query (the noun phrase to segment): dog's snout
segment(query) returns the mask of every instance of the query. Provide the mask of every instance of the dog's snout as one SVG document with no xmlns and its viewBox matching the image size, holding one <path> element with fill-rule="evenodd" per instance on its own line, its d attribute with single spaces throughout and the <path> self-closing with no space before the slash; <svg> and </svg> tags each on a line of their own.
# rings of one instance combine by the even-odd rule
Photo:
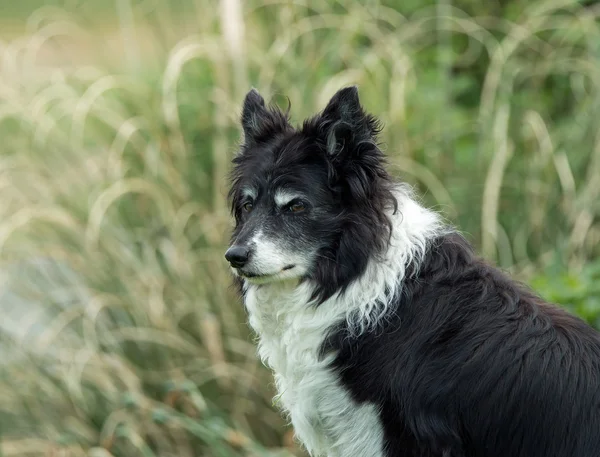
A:
<svg viewBox="0 0 600 457">
<path fill-rule="evenodd" d="M 250 255 L 250 250 L 247 246 L 235 245 L 229 248 L 225 253 L 225 257 L 232 267 L 237 268 L 241 268 L 248 262 Z"/>
</svg>

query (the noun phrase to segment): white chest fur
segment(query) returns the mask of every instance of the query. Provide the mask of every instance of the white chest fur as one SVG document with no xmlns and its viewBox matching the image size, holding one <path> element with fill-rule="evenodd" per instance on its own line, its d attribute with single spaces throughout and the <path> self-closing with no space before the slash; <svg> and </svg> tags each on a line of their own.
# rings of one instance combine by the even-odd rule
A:
<svg viewBox="0 0 600 457">
<path fill-rule="evenodd" d="M 327 367 L 329 359 L 319 360 L 318 352 L 328 329 L 335 321 L 330 309 L 333 303 L 325 303 L 323 307 L 316 308 L 308 306 L 309 288 L 304 286 L 287 289 L 279 285 L 249 286 L 246 295 L 246 305 L 249 311 L 250 323 L 259 336 L 259 353 L 264 362 L 273 369 L 278 392 L 278 402 L 288 414 L 297 436 L 312 456 L 343 457 L 361 457 L 366 456 L 383 457 L 383 434 L 375 406 L 355 403 L 345 388 L 340 385 L 335 374 Z"/>
<path fill-rule="evenodd" d="M 398 194 L 399 212 L 391 216 L 392 231 L 389 249 L 383 259 L 372 259 L 361 277 L 350 285 L 342 297 L 333 297 L 317 307 L 309 305 L 312 287 L 308 282 L 299 285 L 278 283 L 259 286 L 246 284 L 245 303 L 249 313 L 250 324 L 259 336 L 259 353 L 262 360 L 274 370 L 280 404 L 289 416 L 297 436 L 314 457 L 384 457 L 383 431 L 376 406 L 371 404 L 356 404 L 328 366 L 330 359 L 319 360 L 319 349 L 330 328 L 345 319 L 355 333 L 368 331 L 373 324 L 385 317 L 391 299 L 401 287 L 407 265 L 422 258 L 429 240 L 441 234 L 445 229 L 436 214 L 425 209 L 413 200 L 407 190 L 400 188 Z"/>
</svg>

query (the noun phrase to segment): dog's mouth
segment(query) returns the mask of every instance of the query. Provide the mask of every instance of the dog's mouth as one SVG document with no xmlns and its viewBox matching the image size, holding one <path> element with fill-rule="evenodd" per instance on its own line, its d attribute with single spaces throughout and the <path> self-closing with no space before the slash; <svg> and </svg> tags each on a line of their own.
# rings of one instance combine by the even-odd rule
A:
<svg viewBox="0 0 600 457">
<path fill-rule="evenodd" d="M 275 277 L 284 272 L 292 269 L 296 266 L 292 264 L 284 267 L 277 273 L 263 274 L 251 272 L 246 272 L 241 269 L 237 269 L 238 274 L 244 278 L 253 279 L 266 279 L 270 278 Z"/>
</svg>

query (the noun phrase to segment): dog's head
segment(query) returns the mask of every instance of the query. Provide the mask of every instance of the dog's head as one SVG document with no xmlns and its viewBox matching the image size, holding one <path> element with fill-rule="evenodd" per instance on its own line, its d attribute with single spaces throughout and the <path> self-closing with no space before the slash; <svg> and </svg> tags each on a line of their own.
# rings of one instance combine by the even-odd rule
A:
<svg viewBox="0 0 600 457">
<path fill-rule="evenodd" d="M 250 91 L 245 98 L 241 121 L 244 133 L 244 140 L 238 155 L 234 158 L 230 194 L 231 207 L 236 222 L 231 244 L 225 255 L 235 274 L 249 282 L 264 283 L 292 278 L 314 281 L 315 298 L 322 301 L 346 286 L 364 271 L 370 257 L 379 253 L 386 247 L 391 229 L 388 214 L 396 205 L 392 192 L 392 183 L 384 167 L 383 156 L 377 145 L 378 122 L 362 110 L 355 86 L 337 91 L 323 111 L 297 128 L 291 126 L 287 114 L 274 107 L 265 106 L 264 100 L 256 90 Z"/>
</svg>

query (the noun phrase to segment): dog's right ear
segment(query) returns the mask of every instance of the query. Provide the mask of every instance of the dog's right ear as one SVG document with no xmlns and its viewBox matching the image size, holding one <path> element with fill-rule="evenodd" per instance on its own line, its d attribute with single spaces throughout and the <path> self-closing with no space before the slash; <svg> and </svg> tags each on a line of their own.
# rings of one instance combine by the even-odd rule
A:
<svg viewBox="0 0 600 457">
<path fill-rule="evenodd" d="M 244 134 L 244 139 L 246 143 L 253 143 L 258 136 L 265 121 L 268 121 L 268 112 L 266 108 L 264 99 L 256 89 L 252 88 L 247 94 L 244 100 L 241 121 Z"/>
<path fill-rule="evenodd" d="M 257 144 L 275 134 L 289 128 L 287 113 L 282 112 L 276 107 L 272 106 L 266 107 L 264 99 L 254 87 L 247 94 L 244 100 L 241 119 L 241 122 L 244 134 L 244 142 L 247 146 Z"/>
</svg>

